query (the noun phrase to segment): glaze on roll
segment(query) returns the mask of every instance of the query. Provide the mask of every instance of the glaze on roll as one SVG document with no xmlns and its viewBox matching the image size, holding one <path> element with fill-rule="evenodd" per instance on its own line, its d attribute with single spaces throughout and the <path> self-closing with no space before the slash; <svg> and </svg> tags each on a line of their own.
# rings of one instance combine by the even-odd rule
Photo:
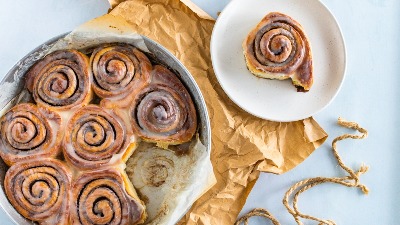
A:
<svg viewBox="0 0 400 225">
<path fill-rule="evenodd" d="M 151 163 L 142 166 L 149 174 L 135 169 L 137 175 L 144 175 L 146 179 L 152 181 L 151 186 L 174 188 L 184 187 L 166 180 L 175 172 L 173 163 L 168 160 L 185 158 L 180 164 L 184 162 L 189 168 L 194 162 L 190 158 L 177 155 L 178 151 L 164 149 L 169 145 L 173 150 L 187 145 L 197 131 L 197 118 L 195 106 L 189 93 L 176 75 L 164 66 L 159 65 L 153 66 L 145 54 L 133 46 L 122 43 L 113 43 L 85 49 L 91 58 L 76 50 L 58 50 L 47 55 L 32 66 L 26 74 L 26 93 L 29 98 L 23 99 L 33 103 L 23 103 L 18 99 L 18 104 L 0 118 L 0 155 L 6 164 L 10 166 L 5 176 L 4 185 L 7 197 L 14 208 L 25 218 L 43 225 L 60 224 L 138 224 L 146 222 L 147 215 L 144 202 L 140 200 L 133 185 L 125 172 L 126 163 L 143 139 L 143 146 L 152 146 L 146 152 L 157 158 L 144 159 L 139 163 Z M 150 175 L 159 168 L 163 171 L 156 176 Z M 188 177 L 183 170 L 191 171 L 185 168 L 179 167 L 181 173 Z M 164 196 L 165 191 L 154 195 L 154 197 Z M 157 201 L 151 200 L 152 207 Z"/>
<path fill-rule="evenodd" d="M 96 105 L 89 105 L 77 111 L 70 120 L 66 128 L 63 146 L 64 154 L 67 160 L 77 167 L 81 169 L 98 168 L 108 163 L 112 157 L 125 151 L 130 143 L 128 143 L 126 129 L 121 119 L 116 115 Z"/>
<path fill-rule="evenodd" d="M 42 160 L 26 161 L 20 162 L 15 164 L 8 169 L 4 181 L 4 186 L 7 197 L 10 202 L 18 212 L 26 218 L 44 224 L 67 224 L 69 213 L 70 186 L 71 174 L 61 161 L 50 159 L 40 159 Z"/>
<path fill-rule="evenodd" d="M 313 83 L 313 71 L 311 50 L 309 41 L 301 25 L 289 16 L 276 12 L 267 14 L 254 29 L 247 36 L 243 43 L 243 50 L 247 66 L 251 73 L 257 76 L 265 78 L 282 80 L 291 78 L 293 83 L 299 92 L 305 92 L 309 91 Z"/>
<path fill-rule="evenodd" d="M 91 84 L 89 70 L 89 59 L 86 55 L 76 50 L 59 50 L 49 54 L 39 61 L 28 71 L 26 85 L 27 89 L 31 92 L 36 103 L 41 106 L 55 110 L 68 110 L 74 107 L 87 105 L 92 98 Z"/>
<path fill-rule="evenodd" d="M 0 120 L 0 129 L 1 133 L 0 140 L 0 155 L 6 164 L 10 166 L 16 162 L 23 160 L 36 159 L 43 157 L 56 157 L 60 151 L 61 135 L 60 127 L 61 119 L 57 113 L 47 109 L 42 108 L 30 103 L 24 103 L 15 106 L 6 113 Z"/>
<path fill-rule="evenodd" d="M 174 73 L 162 66 L 156 64 L 151 74 L 151 83 L 139 91 L 134 100 L 131 107 L 130 112 L 131 123 L 134 131 L 140 135 L 144 140 L 157 143 L 161 146 L 178 144 L 188 142 L 193 136 L 196 131 L 197 125 L 197 120 L 196 111 L 192 100 L 186 89 Z"/>
<path fill-rule="evenodd" d="M 106 224 L 113 225 L 122 225 L 129 224 L 131 225 L 141 223 L 146 219 L 145 209 L 142 202 L 138 198 L 134 189 L 125 189 L 130 186 L 124 183 L 129 179 L 122 177 L 127 175 L 121 174 L 118 170 L 110 169 L 106 169 L 104 170 L 93 171 L 82 174 L 73 184 L 72 189 L 71 215 L 70 220 L 71 224 L 88 225 Z"/>
<path fill-rule="evenodd" d="M 115 97 L 119 99 L 124 97 L 131 93 L 135 89 L 149 82 L 149 75 L 152 66 L 146 55 L 136 48 L 130 45 L 124 44 L 110 44 L 112 45 L 107 45 L 96 48 L 93 52 L 90 59 L 90 65 L 93 76 L 93 89 L 98 96 L 105 98 Z"/>
</svg>

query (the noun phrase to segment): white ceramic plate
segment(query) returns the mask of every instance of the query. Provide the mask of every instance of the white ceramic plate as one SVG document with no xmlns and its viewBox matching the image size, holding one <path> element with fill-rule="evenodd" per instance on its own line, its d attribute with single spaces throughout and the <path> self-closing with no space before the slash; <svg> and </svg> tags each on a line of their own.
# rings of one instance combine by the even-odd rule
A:
<svg viewBox="0 0 400 225">
<path fill-rule="evenodd" d="M 222 87 L 227 94 L 235 103 L 248 112 L 258 117 L 270 120 L 283 122 L 300 120 L 311 116 L 320 111 L 330 103 L 338 92 L 344 79 L 346 64 L 346 57 L 345 46 L 341 31 L 333 15 L 319 0 L 232 0 L 219 16 L 214 28 L 211 41 L 211 53 L 213 65 L 216 75 Z M 297 92 L 290 79 L 283 81 L 258 78 L 251 74 L 247 69 L 242 50 L 242 43 L 247 35 L 261 20 L 269 12 L 280 12 L 290 16 L 302 25 L 309 39 L 312 51 L 314 71 L 314 83 L 310 91 L 306 93 Z"/>
</svg>

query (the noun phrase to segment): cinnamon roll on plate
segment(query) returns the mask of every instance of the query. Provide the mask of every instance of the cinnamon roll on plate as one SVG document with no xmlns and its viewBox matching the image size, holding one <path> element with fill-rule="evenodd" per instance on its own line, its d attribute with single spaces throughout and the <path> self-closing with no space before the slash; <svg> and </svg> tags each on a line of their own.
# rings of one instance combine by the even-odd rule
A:
<svg viewBox="0 0 400 225">
<path fill-rule="evenodd" d="M 327 106 L 337 94 L 345 77 L 346 60 L 345 43 L 339 25 L 331 13 L 321 1 L 305 0 L 300 1 L 294 0 L 236 0 L 226 6 L 216 22 L 212 33 L 210 49 L 213 67 L 216 77 L 222 88 L 230 99 L 240 107 L 251 114 L 263 119 L 280 122 L 288 122 L 301 120 L 312 116 Z"/>
<path fill-rule="evenodd" d="M 247 36 L 243 43 L 243 51 L 247 66 L 251 73 L 257 76 L 264 78 L 283 80 L 291 78 L 293 83 L 299 92 L 305 92 L 309 91 L 313 83 L 313 78 L 312 57 L 310 45 L 307 37 L 301 25 L 292 18 L 284 14 L 277 12 L 272 12 L 265 16 L 260 22 Z"/>
</svg>

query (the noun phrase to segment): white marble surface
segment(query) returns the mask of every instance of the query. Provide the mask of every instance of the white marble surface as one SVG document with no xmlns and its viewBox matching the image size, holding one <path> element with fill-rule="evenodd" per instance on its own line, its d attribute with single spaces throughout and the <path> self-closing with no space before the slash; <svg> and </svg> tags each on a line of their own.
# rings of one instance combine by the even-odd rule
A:
<svg viewBox="0 0 400 225">
<path fill-rule="evenodd" d="M 335 125 L 338 116 L 358 122 L 369 130 L 369 138 L 361 141 L 345 141 L 339 145 L 339 151 L 347 164 L 356 169 L 363 162 L 371 167 L 370 171 L 361 178 L 361 182 L 370 187 L 370 195 L 364 196 L 358 190 L 330 184 L 315 188 L 300 198 L 299 206 L 303 212 L 323 218 L 335 220 L 338 224 L 362 225 L 367 224 L 389 225 L 400 224 L 397 220 L 400 210 L 400 163 L 399 139 L 400 127 L 399 111 L 400 103 L 400 91 L 397 87 L 400 83 L 400 1 L 396 0 L 356 0 L 348 1 L 322 0 L 334 14 L 342 28 L 346 43 L 348 59 L 347 77 L 340 93 L 330 106 L 314 117 L 330 135 L 325 144 L 317 150 L 303 163 L 290 172 L 282 175 L 262 174 L 250 195 L 242 213 L 246 212 L 255 207 L 268 208 L 284 225 L 295 224 L 294 220 L 286 211 L 281 202 L 285 191 L 295 182 L 305 178 L 319 176 L 339 176 L 344 175 L 331 155 L 330 144 L 334 137 L 348 131 Z M 70 30 L 85 21 L 107 12 L 107 1 L 89 0 L 45 0 L 37 1 L 19 0 L 9 1 L 1 0 L 0 19 L 0 78 L 21 58 L 33 48 L 52 37 Z M 230 0 L 193 0 L 214 17 Z M 4 213 L 0 213 L 0 224 L 8 225 L 12 224 Z M 264 220 L 255 218 L 251 224 L 265 224 Z M 305 224 L 316 224 L 306 220 Z"/>
</svg>

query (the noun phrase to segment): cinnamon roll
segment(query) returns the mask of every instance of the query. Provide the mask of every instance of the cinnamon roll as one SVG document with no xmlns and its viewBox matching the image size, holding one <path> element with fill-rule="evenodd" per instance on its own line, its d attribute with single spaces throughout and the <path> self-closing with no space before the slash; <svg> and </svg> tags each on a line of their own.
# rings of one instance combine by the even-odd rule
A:
<svg viewBox="0 0 400 225">
<path fill-rule="evenodd" d="M 71 174 L 69 170 L 65 167 L 61 161 L 50 159 L 40 159 L 42 160 L 27 161 L 19 162 L 10 167 L 6 174 L 4 181 L 4 188 L 9 201 L 18 212 L 26 218 L 44 224 L 67 224 L 69 214 L 68 203 L 70 196 L 70 186 Z"/>
<path fill-rule="evenodd" d="M 127 137 L 127 133 L 124 124 L 118 116 L 111 112 L 109 112 L 96 105 L 89 105 L 79 110 L 72 116 L 66 128 L 63 146 L 64 154 L 67 160 L 77 167 L 83 169 L 97 168 L 109 163 L 109 162 L 113 156 L 123 158 L 123 152 L 131 150 L 127 150 L 130 141 Z"/>
<path fill-rule="evenodd" d="M 197 123 L 196 111 L 192 100 L 188 92 L 176 75 L 166 68 L 156 64 L 151 74 L 151 84 L 140 90 L 135 97 L 130 110 L 131 123 L 134 131 L 146 141 L 157 143 L 162 146 L 169 145 L 175 145 L 189 141 L 193 136 L 196 131 Z"/>
<path fill-rule="evenodd" d="M 90 59 L 90 64 L 93 76 L 93 89 L 97 95 L 103 98 L 116 97 L 120 99 L 132 92 L 136 88 L 149 82 L 149 73 L 152 67 L 150 62 L 146 55 L 133 46 L 125 44 L 110 44 L 112 45 L 98 47 L 93 52 Z"/>
<path fill-rule="evenodd" d="M 107 224 L 114 225 L 135 224 L 142 223 L 146 218 L 145 208 L 142 203 L 138 198 L 131 184 L 125 182 L 129 182 L 125 174 L 113 169 L 104 169 L 106 170 L 93 171 L 85 173 L 76 179 L 72 187 L 72 194 L 71 215 L 70 219 L 71 224 L 80 224 L 84 225 L 89 224 Z"/>
<path fill-rule="evenodd" d="M 49 54 L 42 59 L 37 63 L 28 71 L 26 85 L 28 90 L 33 93 L 33 97 L 36 103 L 41 106 L 56 110 L 67 110 L 77 106 L 83 106 L 88 104 L 92 98 L 90 75 L 89 74 L 89 58 L 82 53 L 76 50 L 60 50 Z"/>
<path fill-rule="evenodd" d="M 289 16 L 277 12 L 273 12 L 265 16 L 261 21 L 247 36 L 243 43 L 243 50 L 247 66 L 251 73 L 262 78 L 277 79 L 282 80 L 291 78 L 293 83 L 299 92 L 305 92 L 309 91 L 313 83 L 313 71 L 311 50 L 309 41 L 301 25 Z"/>
<path fill-rule="evenodd" d="M 61 120 L 60 116 L 55 112 L 37 106 L 29 103 L 24 103 L 15 106 L 6 113 L 0 120 L 0 155 L 4 161 L 9 166 L 19 161 L 42 157 L 54 157 L 59 153 L 61 134 L 60 128 Z"/>
</svg>

